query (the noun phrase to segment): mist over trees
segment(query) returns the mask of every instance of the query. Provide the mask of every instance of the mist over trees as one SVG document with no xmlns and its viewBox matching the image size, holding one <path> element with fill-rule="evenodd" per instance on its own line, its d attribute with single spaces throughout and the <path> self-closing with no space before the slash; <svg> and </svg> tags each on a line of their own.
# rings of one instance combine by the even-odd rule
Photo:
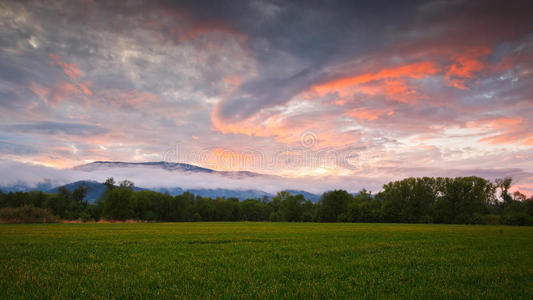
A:
<svg viewBox="0 0 533 300">
<path fill-rule="evenodd" d="M 236 198 L 211 198 L 196 196 L 188 192 L 175 196 L 152 191 L 135 191 L 133 182 L 126 180 L 116 183 L 112 177 L 105 181 L 106 191 L 95 204 L 89 204 L 84 199 L 88 189 L 81 185 L 71 192 L 62 186 L 56 194 L 44 193 L 40 191 L 5 193 L 0 192 L 0 209 L 5 214 L 14 211 L 8 209 L 19 207 L 33 207 L 45 209 L 55 216 L 65 220 L 135 220 L 176 222 L 195 221 L 266 221 L 305 222 L 365 222 L 422 223 L 487 224 L 533 225 L 533 197 L 529 198 L 519 192 L 509 193 L 512 182 L 511 178 L 496 179 L 494 183 L 478 176 L 450 178 L 409 178 L 384 184 L 382 192 L 374 194 L 364 189 L 354 195 L 342 190 L 336 190 L 325 192 L 316 204 L 299 194 L 293 195 L 286 191 L 279 192 L 273 198 L 251 199 L 240 201 Z"/>
</svg>

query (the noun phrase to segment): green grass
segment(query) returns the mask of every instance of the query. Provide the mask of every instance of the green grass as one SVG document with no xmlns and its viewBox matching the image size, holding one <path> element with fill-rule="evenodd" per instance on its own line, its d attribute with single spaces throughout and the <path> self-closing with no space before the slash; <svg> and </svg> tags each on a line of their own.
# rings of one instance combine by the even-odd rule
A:
<svg viewBox="0 0 533 300">
<path fill-rule="evenodd" d="M 0 299 L 99 298 L 331 298 L 533 298 L 533 227 L 377 224 L 253 223 L 147 223 L 141 224 L 74 224 L 0 225 Z"/>
</svg>

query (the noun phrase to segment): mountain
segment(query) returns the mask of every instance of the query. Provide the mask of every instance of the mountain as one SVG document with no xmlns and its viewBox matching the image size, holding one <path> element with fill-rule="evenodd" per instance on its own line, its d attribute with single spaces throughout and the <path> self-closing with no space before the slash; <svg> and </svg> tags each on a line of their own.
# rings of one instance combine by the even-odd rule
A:
<svg viewBox="0 0 533 300">
<path fill-rule="evenodd" d="M 85 198 L 89 203 L 93 203 L 105 192 L 106 188 L 105 184 L 94 181 L 88 180 L 81 180 L 83 181 L 78 181 L 61 186 L 54 187 L 45 191 L 47 193 L 58 193 L 60 187 L 64 187 L 68 190 L 72 192 L 73 191 L 80 186 L 84 186 L 88 189 Z M 147 190 L 147 189 L 136 187 L 134 187 L 134 190 Z"/>
<path fill-rule="evenodd" d="M 214 198 L 220 197 L 231 198 L 238 198 L 239 200 L 252 199 L 259 199 L 265 197 L 271 198 L 275 195 L 259 190 L 244 190 L 218 189 L 193 189 L 185 190 L 179 187 L 173 188 L 157 188 L 149 189 L 138 187 L 134 187 L 134 190 L 151 190 L 163 193 L 167 193 L 173 196 L 182 194 L 186 191 L 198 196 Z M 87 194 L 85 198 L 89 203 L 93 203 L 105 192 L 106 188 L 104 184 L 94 181 L 79 181 L 63 185 L 63 186 L 72 192 L 73 191 L 80 186 L 85 186 L 87 189 Z M 303 191 L 288 191 L 292 194 L 302 194 L 307 200 L 316 201 L 320 196 Z M 46 190 L 47 193 L 58 193 L 61 186 L 58 186 L 54 188 Z"/>
<path fill-rule="evenodd" d="M 316 194 L 310 193 L 305 191 L 297 190 L 285 190 L 288 192 L 293 195 L 297 195 L 299 194 L 303 195 L 306 200 L 309 200 L 313 202 L 318 202 L 321 196 Z"/>
<path fill-rule="evenodd" d="M 218 171 L 193 165 L 184 163 L 177 163 L 161 161 L 159 162 L 126 162 L 104 161 L 96 161 L 94 162 L 74 167 L 73 169 L 79 171 L 90 172 L 116 168 L 134 168 L 141 167 L 146 168 L 161 169 L 172 172 L 207 173 L 220 175 L 234 178 L 257 177 L 278 177 L 276 176 L 256 173 L 248 171 Z"/>
<path fill-rule="evenodd" d="M 262 191 L 258 190 L 240 190 L 218 189 L 190 189 L 189 192 L 196 195 L 213 198 L 219 197 L 232 198 L 238 198 L 239 200 L 252 199 L 259 199 L 265 197 L 269 198 L 273 196 L 272 194 Z"/>
<path fill-rule="evenodd" d="M 51 181 L 46 180 L 46 181 L 39 182 L 38 184 L 34 185 L 30 185 L 28 184 L 23 182 L 19 182 L 7 185 L 0 186 L 0 190 L 3 192 L 7 193 L 12 192 L 27 191 L 36 190 L 45 191 L 53 187 L 55 185 L 50 182 Z"/>
<path fill-rule="evenodd" d="M 216 174 L 223 177 L 234 179 L 243 179 L 252 177 L 271 178 L 282 178 L 277 176 L 262 174 L 246 171 L 218 171 L 189 164 L 182 163 L 158 162 L 125 162 L 103 161 L 98 161 L 78 166 L 72 169 L 88 173 L 97 171 L 128 168 L 144 168 L 161 169 L 170 172 L 179 172 L 183 174 Z M 199 188 L 186 190 L 178 186 L 145 188 L 141 187 L 135 187 L 134 190 L 151 190 L 163 193 L 167 193 L 173 196 L 181 194 L 187 191 L 198 196 L 214 198 L 220 197 L 231 198 L 238 198 L 239 200 L 252 199 L 257 199 L 265 197 L 271 198 L 276 195 L 261 190 L 251 189 L 233 189 L 215 188 L 205 189 Z M 105 191 L 105 184 L 91 180 L 83 180 L 61 185 L 54 184 L 49 180 L 33 186 L 26 185 L 22 182 L 0 187 L 3 192 L 10 192 L 36 190 L 41 190 L 50 193 L 57 193 L 61 186 L 66 187 L 70 192 L 81 186 L 85 186 L 87 190 L 86 200 L 93 204 Z M 300 190 L 287 190 L 292 194 L 302 194 L 305 198 L 314 202 L 318 201 L 320 196 L 315 194 Z M 90 178 L 90 174 L 86 174 L 87 177 Z M 210 180 L 208 176 L 205 180 Z"/>
<path fill-rule="evenodd" d="M 173 196 L 182 194 L 186 191 L 199 196 L 213 198 L 221 197 L 230 198 L 236 198 L 240 200 L 251 199 L 258 199 L 266 197 L 271 198 L 276 195 L 259 190 L 255 190 L 249 189 L 245 190 L 231 189 L 224 189 L 220 188 L 216 189 L 193 189 L 185 190 L 179 187 L 168 188 L 164 187 L 146 189 L 148 188 L 134 187 L 134 190 L 151 190 L 163 193 L 167 193 Z M 35 190 L 41 190 L 47 193 L 58 193 L 60 187 L 64 187 L 71 192 L 80 186 L 84 186 L 88 189 L 85 198 L 89 203 L 94 203 L 106 190 L 105 184 L 90 180 L 82 180 L 63 185 L 57 186 L 52 188 L 49 183 L 42 183 L 34 187 L 30 187 L 20 184 L 0 188 L 4 192 L 11 192 Z M 294 195 L 298 194 L 302 194 L 305 199 L 317 202 L 321 196 L 304 191 L 288 190 L 287 191 Z"/>
<path fill-rule="evenodd" d="M 282 178 L 277 176 L 257 173 L 246 171 L 218 171 L 211 169 L 184 163 L 177 163 L 161 161 L 159 162 L 137 162 L 103 161 L 97 161 L 78 166 L 73 169 L 88 172 L 107 170 L 118 168 L 145 168 L 160 169 L 172 172 L 204 174 L 214 174 L 233 179 L 241 179 L 253 177 L 270 178 Z M 244 190 L 216 188 L 217 189 L 191 189 L 187 191 L 196 195 L 213 198 L 220 197 L 232 198 L 237 198 L 241 200 L 252 198 L 274 197 L 273 194 L 259 190 L 251 189 Z M 175 187 L 162 187 L 150 188 L 152 190 L 173 195 L 181 194 L 187 190 L 177 186 Z M 319 195 L 313 194 L 305 191 L 295 190 L 288 190 L 293 194 L 302 194 L 305 198 L 315 202 L 319 200 Z"/>
<path fill-rule="evenodd" d="M 209 169 L 197 166 L 184 163 L 173 163 L 161 161 L 159 162 L 125 162 L 103 161 L 96 161 L 94 162 L 74 167 L 73 169 L 81 171 L 90 172 L 114 168 L 124 168 L 143 167 L 156 168 L 163 169 L 169 171 L 195 172 L 196 173 L 212 173 L 216 171 Z"/>
<path fill-rule="evenodd" d="M 85 198 L 89 203 L 93 203 L 97 199 L 104 193 L 106 188 L 104 184 L 94 181 L 78 181 L 70 183 L 63 186 L 68 190 L 72 192 L 73 191 L 80 186 L 84 186 L 88 189 Z M 58 186 L 53 188 L 46 191 L 48 193 L 58 193 L 61 186 Z"/>
</svg>

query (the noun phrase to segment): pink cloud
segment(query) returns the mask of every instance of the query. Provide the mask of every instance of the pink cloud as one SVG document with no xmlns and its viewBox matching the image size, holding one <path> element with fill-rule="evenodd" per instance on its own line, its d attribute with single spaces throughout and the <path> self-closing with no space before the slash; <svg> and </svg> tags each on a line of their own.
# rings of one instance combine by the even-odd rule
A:
<svg viewBox="0 0 533 300">
<path fill-rule="evenodd" d="M 416 89 L 409 87 L 405 81 L 406 78 L 417 79 L 421 79 L 435 74 L 440 70 L 435 62 L 423 61 L 390 68 L 385 68 L 373 73 L 366 73 L 351 77 L 342 78 L 316 85 L 312 88 L 321 96 L 331 93 L 336 93 L 341 97 L 351 96 L 355 93 L 361 93 L 370 95 L 383 94 L 394 100 L 402 102 L 409 102 L 412 95 L 416 94 Z"/>
<path fill-rule="evenodd" d="M 471 128 L 482 128 L 489 130 L 489 135 L 481 138 L 480 141 L 495 145 L 502 144 L 516 144 L 528 146 L 532 145 L 533 137 L 533 133 L 529 129 L 533 124 L 531 120 L 527 120 L 520 117 L 495 117 L 497 118 L 484 119 L 470 122 L 466 125 Z"/>
<path fill-rule="evenodd" d="M 476 47 L 470 49 L 464 53 L 452 54 L 452 64 L 448 68 L 446 75 L 447 84 L 460 89 L 467 89 L 466 84 L 466 80 L 474 77 L 474 74 L 481 71 L 486 68 L 486 64 L 481 61 L 481 59 L 491 53 L 490 49 L 486 47 Z"/>
<path fill-rule="evenodd" d="M 76 65 L 63 62 L 58 56 L 52 53 L 49 56 L 51 60 L 50 63 L 53 64 L 59 65 L 67 76 L 73 79 L 77 79 L 82 76 L 83 76 L 83 73 Z"/>
</svg>

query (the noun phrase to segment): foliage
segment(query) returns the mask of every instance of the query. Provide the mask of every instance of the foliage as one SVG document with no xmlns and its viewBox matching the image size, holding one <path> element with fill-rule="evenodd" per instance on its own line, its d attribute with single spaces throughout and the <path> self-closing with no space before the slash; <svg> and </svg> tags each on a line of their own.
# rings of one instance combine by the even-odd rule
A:
<svg viewBox="0 0 533 300">
<path fill-rule="evenodd" d="M 114 178 L 108 178 L 105 183 L 107 192 L 94 204 L 89 205 L 84 199 L 88 191 L 83 185 L 71 192 L 64 188 L 60 188 L 58 194 L 47 194 L 39 191 L 21 192 L 4 194 L 0 192 L 0 207 L 19 207 L 25 205 L 45 208 L 62 219 L 87 221 L 100 219 L 119 220 L 133 219 L 138 220 L 179 222 L 190 221 L 265 221 L 308 222 L 312 221 L 325 222 L 383 222 L 481 224 L 533 225 L 533 200 L 518 192 L 509 193 L 512 182 L 511 178 L 498 179 L 493 183 L 478 176 L 449 178 L 410 178 L 385 184 L 382 191 L 376 194 L 364 189 L 353 195 L 344 190 L 335 190 L 324 193 L 317 204 L 305 199 L 303 195 L 282 191 L 272 198 L 248 199 L 241 201 L 235 198 L 212 198 L 196 196 L 188 192 L 175 196 L 152 191 L 135 191 L 133 182 L 126 180 L 119 182 L 117 187 Z"/>
<path fill-rule="evenodd" d="M 58 218 L 45 209 L 40 208 L 26 205 L 23 206 L 11 208 L 13 207 L 0 208 L 0 223 L 53 223 L 58 221 Z"/>
<path fill-rule="evenodd" d="M 317 206 L 317 210 L 316 215 L 317 220 L 323 222 L 330 222 L 343 221 L 347 220 L 346 215 L 347 208 L 349 203 L 353 200 L 353 196 L 347 192 L 343 190 L 334 190 L 323 194 Z"/>
</svg>

